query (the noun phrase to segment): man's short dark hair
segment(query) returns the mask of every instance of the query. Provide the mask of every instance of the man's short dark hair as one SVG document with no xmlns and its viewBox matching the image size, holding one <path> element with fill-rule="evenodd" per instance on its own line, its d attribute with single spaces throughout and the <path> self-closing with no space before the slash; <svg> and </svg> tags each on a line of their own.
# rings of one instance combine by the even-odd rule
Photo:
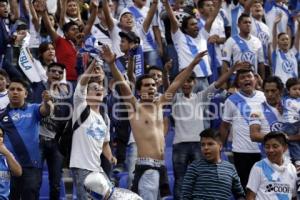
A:
<svg viewBox="0 0 300 200">
<path fill-rule="evenodd" d="M 50 63 L 47 68 L 47 70 L 49 70 L 53 67 L 59 67 L 63 70 L 66 68 L 64 64 L 55 62 L 51 63 Z"/>
<path fill-rule="evenodd" d="M 151 75 L 147 74 L 145 74 L 141 76 L 137 79 L 135 86 L 137 91 L 141 91 L 140 90 L 142 86 L 143 80 L 145 79 L 149 79 L 149 78 L 154 80 Z"/>
<path fill-rule="evenodd" d="M 289 35 L 285 32 L 282 32 L 278 34 L 277 36 L 278 40 L 282 35 Z"/>
<path fill-rule="evenodd" d="M 279 131 L 273 131 L 271 132 L 270 132 L 264 136 L 263 143 L 265 145 L 267 141 L 272 140 L 270 139 L 274 139 L 277 140 L 280 144 L 285 145 L 289 144 L 288 143 L 286 136 L 283 132 Z"/>
<path fill-rule="evenodd" d="M 79 26 L 75 21 L 71 21 L 63 25 L 62 29 L 64 33 L 68 32 L 71 27 L 75 25 L 79 28 Z"/>
<path fill-rule="evenodd" d="M 26 81 L 20 78 L 12 78 L 10 82 L 10 84 L 14 83 L 18 83 L 21 84 L 27 91 L 29 88 L 29 83 Z"/>
<path fill-rule="evenodd" d="M 197 4 L 197 8 L 203 8 L 204 7 L 204 3 L 207 1 L 213 1 L 211 0 L 198 0 Z"/>
<path fill-rule="evenodd" d="M 238 19 L 238 24 L 240 24 L 243 19 L 246 18 L 250 18 L 250 15 L 246 13 L 242 13 Z"/>
<path fill-rule="evenodd" d="M 286 83 L 286 89 L 289 91 L 291 87 L 295 85 L 300 84 L 300 79 L 298 78 L 289 78 Z"/>
<path fill-rule="evenodd" d="M 9 76 L 5 70 L 4 69 L 0 69 L 0 75 L 4 77 L 5 77 L 6 81 L 9 82 Z"/>
<path fill-rule="evenodd" d="M 192 15 L 187 15 L 189 16 L 185 16 L 182 21 L 181 27 L 181 31 L 184 33 L 186 33 L 186 28 L 187 30 L 189 20 L 192 19 L 197 19 Z"/>
<path fill-rule="evenodd" d="M 159 66 L 151 65 L 153 66 L 149 66 L 146 70 L 146 72 L 148 75 L 150 71 L 153 70 L 157 70 L 162 72 L 163 71 L 162 68 L 158 67 Z"/>
<path fill-rule="evenodd" d="M 236 74 L 233 85 L 238 88 L 238 80 L 240 75 L 251 72 L 252 73 L 254 74 L 254 70 L 253 72 L 252 68 L 248 68 L 250 69 L 246 69 L 238 70 L 236 73 Z"/>
<path fill-rule="evenodd" d="M 284 85 L 282 81 L 279 77 L 275 76 L 269 76 L 271 77 L 267 77 L 263 82 L 263 90 L 265 87 L 266 83 L 274 83 L 276 84 L 276 88 L 280 91 L 283 91 L 284 87 Z"/>
<path fill-rule="evenodd" d="M 218 141 L 216 142 L 221 142 L 221 136 L 219 131 L 215 129 L 209 128 L 204 130 L 198 135 L 202 138 L 213 138 L 211 139 Z"/>
</svg>

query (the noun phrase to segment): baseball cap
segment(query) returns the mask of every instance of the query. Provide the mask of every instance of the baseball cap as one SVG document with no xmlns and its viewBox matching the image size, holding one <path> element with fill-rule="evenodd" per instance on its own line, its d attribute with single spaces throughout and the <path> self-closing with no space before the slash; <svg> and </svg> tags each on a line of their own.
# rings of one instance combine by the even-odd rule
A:
<svg viewBox="0 0 300 200">
<path fill-rule="evenodd" d="M 122 38 L 124 38 L 124 37 L 128 39 L 130 42 L 139 43 L 140 43 L 140 38 L 134 33 L 136 32 L 130 31 L 128 32 L 119 32 L 119 36 Z"/>
</svg>

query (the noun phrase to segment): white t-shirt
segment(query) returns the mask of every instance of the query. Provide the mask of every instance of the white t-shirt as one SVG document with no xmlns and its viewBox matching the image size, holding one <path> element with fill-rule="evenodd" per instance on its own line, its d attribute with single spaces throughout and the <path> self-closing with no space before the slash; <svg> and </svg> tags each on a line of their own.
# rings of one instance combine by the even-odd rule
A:
<svg viewBox="0 0 300 200">
<path fill-rule="evenodd" d="M 285 97 L 282 99 L 283 111 L 283 122 L 292 123 L 294 123 L 300 121 L 300 98 L 297 98 Z"/>
<path fill-rule="evenodd" d="M 195 56 L 194 54 L 207 50 L 207 39 L 209 35 L 205 29 L 201 29 L 197 37 L 193 38 L 188 35 L 183 33 L 179 28 L 176 33 L 172 34 L 172 39 L 174 43 L 174 45 L 178 55 L 179 69 L 180 70 L 181 70 L 187 67 L 191 62 L 194 58 Z M 211 75 L 211 69 L 209 63 L 209 59 L 206 55 L 194 69 L 194 73 L 195 72 L 197 77 L 207 77 Z"/>
<path fill-rule="evenodd" d="M 226 42 L 223 49 L 223 56 L 222 60 L 231 63 L 235 64 L 238 61 L 246 61 L 252 64 L 254 67 L 255 72 L 257 72 L 258 64 L 259 63 L 264 63 L 264 57 L 262 45 L 261 41 L 257 38 L 255 36 L 251 35 L 249 40 L 246 40 L 242 38 L 238 35 L 236 35 L 241 41 L 245 43 L 248 49 L 248 50 L 243 52 L 240 48 L 240 46 L 233 37 L 230 37 Z"/>
<path fill-rule="evenodd" d="M 106 35 L 95 25 L 93 25 L 91 30 L 91 34 L 99 41 L 104 44 L 109 45 L 110 48 L 112 48 L 112 42 L 110 37 Z M 106 29 L 102 27 L 105 31 Z M 108 29 L 107 30 L 108 32 Z"/>
<path fill-rule="evenodd" d="M 266 134 L 270 132 L 271 131 L 280 131 L 282 126 L 282 116 L 276 108 L 270 105 L 266 102 L 265 102 L 261 104 L 261 110 L 256 112 L 251 113 L 251 118 L 249 123 L 250 127 L 252 125 L 260 125 L 261 129 L 260 133 Z"/>
<path fill-rule="evenodd" d="M 199 142 L 199 133 L 204 130 L 203 117 L 204 107 L 208 105 L 210 98 L 214 96 L 215 92 L 218 90 L 215 88 L 215 84 L 212 84 L 204 90 L 200 92 L 196 93 L 192 93 L 190 98 L 185 97 L 183 93 L 176 93 L 173 99 L 172 110 L 172 115 L 174 119 L 175 123 L 175 134 L 174 138 L 173 143 L 174 144 L 182 142 Z"/>
<path fill-rule="evenodd" d="M 103 171 L 101 167 L 101 163 L 100 156 L 102 152 L 103 143 L 109 141 L 110 139 L 109 129 L 101 115 L 102 114 L 97 113 L 91 109 L 88 117 L 73 134 L 72 143 L 71 155 L 70 162 L 70 167 L 78 168 L 93 171 Z M 78 82 L 74 95 L 74 109 L 72 120 L 74 124 L 87 105 L 86 99 L 87 93 L 87 87 L 82 87 Z"/>
<path fill-rule="evenodd" d="M 266 23 L 269 28 L 271 31 L 271 39 L 273 36 L 272 37 L 272 32 L 274 24 L 274 22 L 276 17 L 280 12 L 282 15 L 282 17 L 280 21 L 277 26 L 277 32 L 278 34 L 284 32 L 286 33 L 287 32 L 288 22 L 288 16 L 282 9 L 275 6 L 273 6 L 271 10 L 265 13 L 265 17 Z"/>
<path fill-rule="evenodd" d="M 1 92 L 0 93 L 0 113 L 2 113 L 5 109 L 9 103 L 8 92 L 6 89 L 5 91 Z"/>
<path fill-rule="evenodd" d="M 272 163 L 266 158 L 256 163 L 251 170 L 247 186 L 250 190 L 256 194 L 256 198 L 254 199 L 261 200 L 274 200 L 291 199 L 296 196 L 296 181 L 297 175 L 296 170 L 292 163 L 287 159 L 285 159 L 283 165 L 279 166 L 276 164 Z"/>
<path fill-rule="evenodd" d="M 285 53 L 281 51 L 277 48 L 276 50 L 272 52 L 272 61 L 273 65 L 272 66 L 275 77 L 276 76 L 280 77 L 283 83 L 285 84 L 288 79 L 294 77 L 298 77 L 298 65 L 296 56 L 298 52 L 297 51 L 295 48 L 290 49 L 287 53 Z M 283 58 L 286 57 L 286 59 Z"/>
<path fill-rule="evenodd" d="M 250 118 L 251 113 L 256 112 L 260 112 L 261 108 L 261 103 L 265 101 L 265 97 L 263 92 L 259 91 L 255 91 L 255 95 L 248 97 L 238 92 L 232 95 L 225 101 L 224 105 L 224 109 L 223 113 L 222 120 L 231 124 L 232 128 L 232 151 L 240 153 L 259 153 L 260 151 L 258 143 L 251 141 L 250 136 L 249 124 Z"/>
</svg>

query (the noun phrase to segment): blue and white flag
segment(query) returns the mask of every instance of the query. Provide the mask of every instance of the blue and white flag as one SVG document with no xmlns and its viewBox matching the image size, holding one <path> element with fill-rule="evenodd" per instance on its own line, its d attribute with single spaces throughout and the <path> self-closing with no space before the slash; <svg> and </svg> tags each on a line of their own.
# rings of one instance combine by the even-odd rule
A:
<svg viewBox="0 0 300 200">
<path fill-rule="evenodd" d="M 80 50 L 79 48 L 79 53 L 81 54 L 85 53 L 89 53 L 90 56 L 94 58 L 99 62 L 103 61 L 102 60 L 100 54 L 101 45 L 99 45 L 99 41 L 92 35 L 89 35 L 85 40 L 84 45 Z"/>
<path fill-rule="evenodd" d="M 29 42 L 30 38 L 30 34 L 28 32 L 26 36 L 23 40 L 23 43 L 21 48 L 19 57 L 18 62 L 19 65 L 21 69 L 29 80 L 31 81 L 29 82 L 35 82 L 46 81 L 47 79 L 46 72 L 41 63 L 37 60 L 33 58 L 28 48 L 27 49 Z"/>
</svg>

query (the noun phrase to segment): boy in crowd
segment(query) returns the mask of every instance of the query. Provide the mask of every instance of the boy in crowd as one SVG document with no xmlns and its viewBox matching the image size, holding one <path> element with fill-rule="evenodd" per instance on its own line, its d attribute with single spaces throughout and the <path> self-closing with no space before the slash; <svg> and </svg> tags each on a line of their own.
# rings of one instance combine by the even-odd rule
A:
<svg viewBox="0 0 300 200">
<path fill-rule="evenodd" d="M 222 149 L 222 143 L 221 138 L 219 132 L 212 129 L 206 129 L 200 133 L 201 141 L 200 140 L 201 147 L 201 151 L 203 158 L 199 160 L 195 161 L 189 166 L 183 182 L 181 198 L 185 200 L 192 199 L 217 199 L 228 200 L 233 193 L 234 197 L 239 200 L 244 199 L 245 195 L 244 191 L 241 184 L 239 177 L 233 165 L 227 161 L 221 160 L 220 153 Z"/>
<path fill-rule="evenodd" d="M 287 136 L 289 141 L 288 145 L 291 159 L 295 166 L 298 168 L 300 167 L 299 160 L 300 162 L 300 137 L 299 133 L 300 127 L 300 113 L 299 115 L 300 109 L 300 79 L 298 78 L 291 78 L 287 80 L 286 84 L 286 88 L 288 92 L 288 95 L 284 97 L 282 101 L 283 107 L 283 124 L 282 131 L 287 134 Z M 300 183 L 297 183 L 299 189 Z"/>
</svg>

